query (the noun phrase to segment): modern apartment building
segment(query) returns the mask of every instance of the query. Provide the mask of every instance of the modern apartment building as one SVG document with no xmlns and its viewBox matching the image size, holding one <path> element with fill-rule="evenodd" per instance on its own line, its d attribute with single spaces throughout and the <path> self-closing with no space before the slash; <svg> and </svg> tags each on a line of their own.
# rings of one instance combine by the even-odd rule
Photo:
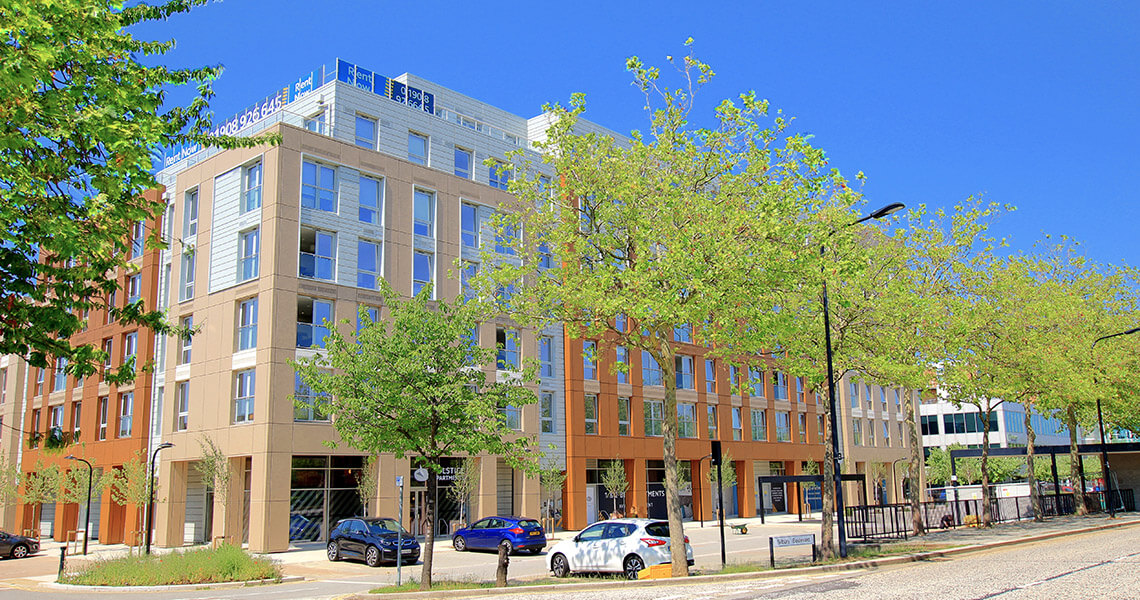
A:
<svg viewBox="0 0 1140 600">
<path fill-rule="evenodd" d="M 841 420 L 841 434 L 842 472 L 866 475 L 866 485 L 850 482 L 844 484 L 845 503 L 849 505 L 862 504 L 894 503 L 904 501 L 904 480 L 910 455 L 910 438 L 905 425 L 906 395 L 911 395 L 916 413 L 920 404 L 919 392 L 899 387 L 882 386 L 863 379 L 858 373 L 848 373 L 837 384 L 837 403 Z"/>
<path fill-rule="evenodd" d="M 945 399 L 936 398 L 921 404 L 920 424 L 925 448 L 937 447 L 944 449 L 953 444 L 958 444 L 970 448 L 981 448 L 984 427 L 982 415 L 977 407 L 970 404 L 957 406 Z M 989 440 L 992 447 L 1008 448 L 1028 445 L 1025 421 L 1026 410 L 1030 410 L 1031 424 L 1035 434 L 1035 445 L 1069 445 L 1069 430 L 1060 419 L 1043 415 L 1018 403 L 993 400 L 994 410 L 990 413 L 989 426 Z"/>
</svg>

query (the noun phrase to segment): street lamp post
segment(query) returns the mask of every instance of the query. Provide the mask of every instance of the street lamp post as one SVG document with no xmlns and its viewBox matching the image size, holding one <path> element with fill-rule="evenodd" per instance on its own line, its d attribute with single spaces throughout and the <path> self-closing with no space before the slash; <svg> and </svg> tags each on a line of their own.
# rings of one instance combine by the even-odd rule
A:
<svg viewBox="0 0 1140 600">
<path fill-rule="evenodd" d="M 1109 470 L 1109 463 L 1107 458 L 1105 433 L 1101 403 L 1099 393 L 1096 400 L 1100 441 L 1100 455 L 1102 466 L 1102 471 L 1105 482 L 1105 505 L 1110 517 L 1115 519 L 1115 510 L 1112 500 L 1112 485 Z M 1092 344 L 1090 348 L 1090 354 L 1098 342 L 1104 340 L 1115 337 L 1133 334 L 1140 332 L 1140 328 L 1135 328 L 1130 330 L 1097 338 Z M 1084 493 L 1082 489 L 1082 498 Z"/>
<path fill-rule="evenodd" d="M 157 447 L 152 454 L 150 469 L 150 477 L 148 483 L 149 488 L 148 499 L 148 505 L 146 523 L 146 540 L 145 551 L 148 556 L 151 552 L 152 526 L 153 520 L 155 477 L 156 463 L 158 451 L 175 446 L 169 442 L 164 442 Z"/>
<path fill-rule="evenodd" d="M 836 522 L 838 527 L 840 556 L 847 557 L 847 547 L 840 465 L 841 457 L 839 443 L 839 436 L 832 347 L 830 329 L 828 289 L 826 277 L 823 277 L 823 297 L 822 298 L 825 333 L 825 344 L 828 380 L 828 391 L 832 440 L 832 464 L 834 481 Z M 895 213 L 906 206 L 901 203 L 892 203 L 873 212 L 867 216 L 847 225 L 851 226 L 873 219 L 878 219 Z M 826 253 L 825 245 L 821 244 L 821 259 Z M 823 265 L 821 261 L 821 272 L 823 272 Z"/>
<path fill-rule="evenodd" d="M 85 459 L 77 457 L 73 455 L 69 455 L 65 457 L 68 460 L 79 460 L 87 465 L 89 477 L 87 491 L 85 531 L 83 546 L 83 554 L 87 556 L 88 548 L 88 540 L 91 517 L 91 497 L 93 478 L 93 467 L 91 463 Z"/>
</svg>

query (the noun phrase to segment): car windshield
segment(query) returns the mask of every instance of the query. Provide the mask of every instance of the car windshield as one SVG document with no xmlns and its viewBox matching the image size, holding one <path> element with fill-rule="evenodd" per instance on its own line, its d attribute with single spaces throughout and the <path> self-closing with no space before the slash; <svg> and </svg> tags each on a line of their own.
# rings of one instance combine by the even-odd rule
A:
<svg viewBox="0 0 1140 600">
<path fill-rule="evenodd" d="M 366 521 L 370 533 L 375 534 L 395 533 L 400 532 L 405 536 L 409 535 L 407 531 L 400 526 L 395 519 L 378 519 Z"/>
<path fill-rule="evenodd" d="M 523 519 L 518 522 L 518 526 L 525 528 L 530 528 L 541 527 L 538 521 L 530 519 Z"/>
</svg>

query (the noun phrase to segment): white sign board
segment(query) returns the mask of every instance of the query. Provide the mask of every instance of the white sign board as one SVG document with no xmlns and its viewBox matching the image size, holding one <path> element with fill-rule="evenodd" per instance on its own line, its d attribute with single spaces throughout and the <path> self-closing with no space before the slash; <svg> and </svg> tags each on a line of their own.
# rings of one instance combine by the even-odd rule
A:
<svg viewBox="0 0 1140 600">
<path fill-rule="evenodd" d="M 416 481 L 422 482 L 426 482 L 429 474 L 427 468 L 420 467 L 413 472 L 413 476 Z"/>
<path fill-rule="evenodd" d="M 813 545 L 815 541 L 814 535 L 807 535 L 774 536 L 770 538 L 774 547 L 787 547 L 805 545 Z"/>
<path fill-rule="evenodd" d="M 404 477 L 402 476 L 396 476 L 396 485 L 401 488 L 403 487 L 404 483 Z"/>
</svg>

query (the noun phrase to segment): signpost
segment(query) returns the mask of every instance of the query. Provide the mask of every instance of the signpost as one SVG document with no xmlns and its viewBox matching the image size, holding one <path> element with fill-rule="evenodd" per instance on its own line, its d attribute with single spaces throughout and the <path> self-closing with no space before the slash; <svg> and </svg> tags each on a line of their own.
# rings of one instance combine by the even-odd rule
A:
<svg viewBox="0 0 1140 600">
<path fill-rule="evenodd" d="M 812 548 L 812 559 L 814 563 L 817 559 L 817 550 L 815 534 L 807 534 L 803 535 L 773 536 L 769 538 L 770 556 L 771 567 L 775 569 L 774 549 L 778 547 L 782 548 L 795 546 L 810 545 Z"/>
<path fill-rule="evenodd" d="M 397 545 L 396 549 L 397 573 L 397 578 L 396 583 L 397 587 L 401 585 L 402 557 L 403 544 L 402 543 L 403 495 L 404 476 L 396 476 L 397 493 L 398 501 L 397 526 Z"/>
</svg>

